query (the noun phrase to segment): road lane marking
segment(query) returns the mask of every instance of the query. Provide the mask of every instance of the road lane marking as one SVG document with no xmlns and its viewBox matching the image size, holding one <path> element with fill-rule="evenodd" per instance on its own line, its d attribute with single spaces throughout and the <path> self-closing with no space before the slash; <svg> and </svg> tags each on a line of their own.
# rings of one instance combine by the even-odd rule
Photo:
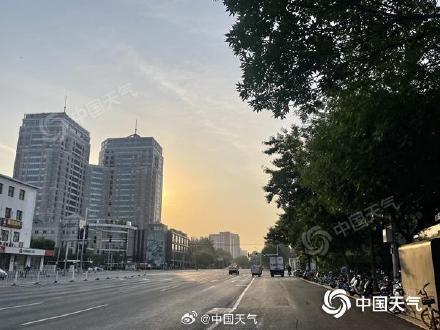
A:
<svg viewBox="0 0 440 330">
<path fill-rule="evenodd" d="M 39 323 L 50 320 L 66 317 L 72 315 L 74 315 L 92 310 L 102 308 L 108 306 L 108 304 L 103 304 L 105 305 L 100 305 L 92 307 L 85 309 L 72 312 L 54 316 L 37 320 L 28 322 L 21 324 L 21 326 L 31 325 L 32 324 Z"/>
<path fill-rule="evenodd" d="M 1 312 L 1 310 L 12 309 L 24 307 L 39 305 L 43 303 L 43 300 L 42 302 L 39 302 L 27 304 L 12 306 L 2 307 L 0 309 Z"/>
<path fill-rule="evenodd" d="M 215 288 L 215 286 L 211 286 L 209 287 L 204 289 L 200 292 L 204 292 L 209 290 Z"/>
<path fill-rule="evenodd" d="M 242 299 L 252 284 L 255 279 L 256 278 L 252 278 L 252 279 L 243 291 L 231 309 L 228 309 L 228 313 L 233 313 L 238 307 Z M 214 323 L 207 329 L 210 330 L 211 330 L 217 327 L 220 323 Z M 213 310 L 219 310 L 214 308 Z M 209 312 L 208 313 L 209 315 Z"/>
</svg>

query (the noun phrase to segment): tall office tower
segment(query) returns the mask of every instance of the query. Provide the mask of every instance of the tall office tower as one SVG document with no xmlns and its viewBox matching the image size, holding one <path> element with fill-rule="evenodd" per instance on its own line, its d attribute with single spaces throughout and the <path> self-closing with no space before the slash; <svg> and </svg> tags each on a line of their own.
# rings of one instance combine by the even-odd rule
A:
<svg viewBox="0 0 440 330">
<path fill-rule="evenodd" d="M 99 157 L 100 165 L 110 168 L 109 198 L 108 205 L 108 216 L 113 218 L 127 220 L 138 226 L 139 231 L 146 228 L 146 224 L 157 223 L 161 222 L 162 187 L 163 175 L 163 165 L 162 148 L 154 138 L 148 137 L 141 137 L 136 133 L 125 138 L 111 138 L 103 141 Z"/>
<path fill-rule="evenodd" d="M 112 138 L 105 140 L 102 144 L 99 159 L 100 165 L 110 169 L 109 190 L 109 195 L 107 209 L 107 217 L 130 221 L 139 228 L 135 233 L 134 252 L 134 260 L 142 263 L 145 256 L 145 248 L 143 240 L 144 231 L 148 229 L 148 224 L 161 222 L 162 187 L 163 175 L 163 160 L 161 147 L 152 137 L 142 137 L 135 133 L 125 138 Z"/>
<path fill-rule="evenodd" d="M 40 188 L 38 191 L 34 218 L 34 222 L 46 224 L 50 227 L 56 228 L 63 219 L 71 214 L 84 214 L 83 199 L 86 169 L 89 160 L 90 148 L 90 133 L 72 120 L 66 113 L 61 113 L 51 113 L 29 114 L 25 115 L 19 134 L 14 170 L 14 178 Z M 53 231 L 51 238 L 57 240 L 57 233 Z"/>
<path fill-rule="evenodd" d="M 221 249 L 225 251 L 230 252 L 233 258 L 239 257 L 241 252 L 240 245 L 240 239 L 238 234 L 236 234 L 228 232 L 221 232 L 217 234 L 210 234 L 209 237 L 213 244 L 215 249 Z"/>
<path fill-rule="evenodd" d="M 108 211 L 110 194 L 110 169 L 111 168 L 99 165 L 88 165 L 86 173 L 86 180 L 84 198 L 84 205 L 87 210 L 87 219 L 104 219 L 109 218 L 109 209 Z"/>
</svg>

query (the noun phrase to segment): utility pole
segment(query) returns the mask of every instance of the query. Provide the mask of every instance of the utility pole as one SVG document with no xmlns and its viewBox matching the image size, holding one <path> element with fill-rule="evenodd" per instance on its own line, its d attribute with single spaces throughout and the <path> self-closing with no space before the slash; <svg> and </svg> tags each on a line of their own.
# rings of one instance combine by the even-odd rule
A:
<svg viewBox="0 0 440 330">
<path fill-rule="evenodd" d="M 80 266 L 81 272 L 83 269 L 83 258 L 84 252 L 85 238 L 87 226 L 88 212 L 88 208 L 86 208 L 85 219 L 85 224 L 83 230 L 82 240 L 81 249 L 81 253 Z"/>
<path fill-rule="evenodd" d="M 68 241 L 66 241 L 66 249 L 65 253 L 64 266 L 64 273 L 66 270 L 67 264 L 67 260 L 69 248 L 68 247 Z"/>
<path fill-rule="evenodd" d="M 399 264 L 398 247 L 396 237 L 396 227 L 395 222 L 393 217 L 391 215 L 391 231 L 392 235 L 391 250 L 392 258 L 393 270 L 393 274 L 394 280 L 399 280 L 400 276 L 399 271 Z"/>
</svg>

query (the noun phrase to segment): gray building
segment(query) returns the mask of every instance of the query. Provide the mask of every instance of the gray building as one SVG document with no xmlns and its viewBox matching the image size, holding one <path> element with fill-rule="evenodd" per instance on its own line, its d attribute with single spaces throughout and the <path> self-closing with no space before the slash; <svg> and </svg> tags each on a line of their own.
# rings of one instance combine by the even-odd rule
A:
<svg viewBox="0 0 440 330">
<path fill-rule="evenodd" d="M 163 167 L 162 147 L 152 137 L 144 137 L 134 134 L 124 138 L 111 138 L 104 141 L 100 152 L 99 162 L 102 167 L 109 168 L 109 185 L 107 206 L 105 206 L 107 217 L 121 219 L 132 222 L 139 230 L 136 235 L 135 242 L 135 261 L 144 262 L 145 256 L 143 246 L 144 242 L 140 234 L 150 224 L 161 222 Z M 91 207 L 90 212 L 101 212 Z M 97 179 L 92 178 L 91 182 L 97 182 Z"/>
<path fill-rule="evenodd" d="M 20 130 L 14 169 L 14 178 L 40 188 L 38 191 L 34 218 L 34 222 L 39 223 L 49 228 L 54 224 L 73 214 L 84 214 L 85 209 L 83 203 L 86 169 L 88 164 L 90 151 L 90 137 L 89 132 L 76 123 L 65 113 L 41 113 L 39 114 L 26 114 Z M 56 235 L 50 235 L 50 238 L 55 240 L 59 245 L 59 239 L 55 231 L 48 229 Z M 53 226 L 58 229 L 58 224 Z"/>
<path fill-rule="evenodd" d="M 191 263 L 188 256 L 189 242 L 190 241 L 186 233 L 173 229 L 169 229 L 167 235 L 166 258 L 167 263 L 169 268 L 187 268 L 191 266 Z"/>
<path fill-rule="evenodd" d="M 91 219 L 87 221 L 88 227 L 88 231 L 87 250 L 96 254 L 100 254 L 107 255 L 112 263 L 124 263 L 133 261 L 133 238 L 137 229 L 130 221 L 106 219 Z"/>
<path fill-rule="evenodd" d="M 210 234 L 209 237 L 213 244 L 215 249 L 221 249 L 230 253 L 234 259 L 241 255 L 240 243 L 240 239 L 238 234 L 227 232 L 221 232 L 217 234 Z"/>
<path fill-rule="evenodd" d="M 85 208 L 88 210 L 87 219 L 104 219 L 109 217 L 110 191 L 110 169 L 111 168 L 99 165 L 88 165 L 86 173 L 86 180 L 84 198 L 84 202 Z"/>
</svg>

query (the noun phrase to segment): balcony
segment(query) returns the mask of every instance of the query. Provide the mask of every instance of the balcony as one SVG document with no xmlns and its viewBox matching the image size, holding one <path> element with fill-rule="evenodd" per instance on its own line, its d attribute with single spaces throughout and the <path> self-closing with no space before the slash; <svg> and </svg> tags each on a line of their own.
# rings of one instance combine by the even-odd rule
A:
<svg viewBox="0 0 440 330">
<path fill-rule="evenodd" d="M 14 219 L 6 218 L 0 218 L 0 226 L 16 229 L 22 229 L 22 221 Z"/>
</svg>

